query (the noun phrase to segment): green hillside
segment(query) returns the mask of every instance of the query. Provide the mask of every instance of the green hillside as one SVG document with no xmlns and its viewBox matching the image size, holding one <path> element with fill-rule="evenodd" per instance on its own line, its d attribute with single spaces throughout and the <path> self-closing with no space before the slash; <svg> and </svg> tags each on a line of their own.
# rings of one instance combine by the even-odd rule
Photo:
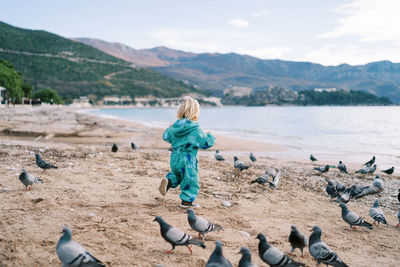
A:
<svg viewBox="0 0 400 267">
<path fill-rule="evenodd" d="M 195 88 L 161 74 L 155 71 L 147 69 L 138 69 L 131 67 L 130 63 L 107 54 L 94 48 L 45 31 L 28 30 L 22 29 L 0 22 L 0 59 L 6 60 L 12 63 L 17 71 L 21 72 L 26 82 L 32 84 L 36 90 L 44 88 L 56 89 L 64 99 L 72 98 L 92 94 L 99 98 L 108 95 L 119 95 L 142 96 L 152 95 L 158 97 L 175 97 L 195 90 Z"/>
</svg>

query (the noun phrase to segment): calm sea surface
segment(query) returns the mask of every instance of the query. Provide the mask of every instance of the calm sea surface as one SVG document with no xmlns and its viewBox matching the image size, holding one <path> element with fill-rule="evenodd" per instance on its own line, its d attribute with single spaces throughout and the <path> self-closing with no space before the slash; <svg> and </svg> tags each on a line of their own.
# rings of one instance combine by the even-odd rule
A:
<svg viewBox="0 0 400 267">
<path fill-rule="evenodd" d="M 202 108 L 199 121 L 202 129 L 230 136 L 256 140 L 285 146 L 289 150 L 282 152 L 269 152 L 264 154 L 278 157 L 308 158 L 311 152 L 320 160 L 342 160 L 346 162 L 367 162 L 374 154 L 377 158 L 378 169 L 400 165 L 400 107 L 332 107 L 328 106 L 318 107 L 286 107 L 234 107 Z M 105 109 L 89 110 L 90 114 L 119 118 L 143 123 L 149 126 L 166 128 L 171 123 L 176 120 L 176 108 L 133 108 L 131 109 Z"/>
</svg>

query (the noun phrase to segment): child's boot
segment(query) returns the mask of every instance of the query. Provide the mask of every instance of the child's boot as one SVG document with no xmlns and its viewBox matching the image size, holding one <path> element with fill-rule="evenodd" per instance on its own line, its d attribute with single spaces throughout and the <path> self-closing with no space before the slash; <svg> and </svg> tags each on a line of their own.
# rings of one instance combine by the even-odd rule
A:
<svg viewBox="0 0 400 267">
<path fill-rule="evenodd" d="M 160 193 L 164 196 L 165 196 L 169 189 L 170 187 L 171 189 L 172 184 L 171 180 L 164 177 L 161 182 L 159 188 Z"/>
</svg>

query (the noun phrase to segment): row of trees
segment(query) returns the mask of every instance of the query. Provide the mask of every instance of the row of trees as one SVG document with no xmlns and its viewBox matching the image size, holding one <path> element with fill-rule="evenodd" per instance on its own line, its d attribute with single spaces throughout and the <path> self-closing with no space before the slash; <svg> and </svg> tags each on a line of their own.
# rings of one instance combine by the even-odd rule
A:
<svg viewBox="0 0 400 267">
<path fill-rule="evenodd" d="M 42 102 L 56 104 L 62 104 L 63 101 L 58 94 L 56 90 L 54 90 L 47 88 L 34 91 L 33 86 L 23 81 L 22 73 L 16 71 L 11 63 L 7 61 L 0 59 L 0 86 L 6 88 L 6 94 L 5 98 L 11 100 L 12 103 L 21 103 L 23 97 L 28 98 L 40 99 Z"/>
</svg>

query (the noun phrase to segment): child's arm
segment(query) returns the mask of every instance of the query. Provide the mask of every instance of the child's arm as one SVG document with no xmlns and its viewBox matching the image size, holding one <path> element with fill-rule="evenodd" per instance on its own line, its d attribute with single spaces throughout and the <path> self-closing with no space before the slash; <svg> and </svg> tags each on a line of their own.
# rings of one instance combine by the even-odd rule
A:
<svg viewBox="0 0 400 267">
<path fill-rule="evenodd" d="M 215 141 L 215 137 L 210 133 L 205 134 L 202 130 L 199 129 L 197 137 L 195 146 L 202 149 L 207 149 L 213 146 Z"/>
<path fill-rule="evenodd" d="M 171 144 L 172 144 L 172 140 L 173 136 L 170 132 L 172 128 L 171 126 L 167 128 L 163 135 L 163 140 Z"/>
</svg>

